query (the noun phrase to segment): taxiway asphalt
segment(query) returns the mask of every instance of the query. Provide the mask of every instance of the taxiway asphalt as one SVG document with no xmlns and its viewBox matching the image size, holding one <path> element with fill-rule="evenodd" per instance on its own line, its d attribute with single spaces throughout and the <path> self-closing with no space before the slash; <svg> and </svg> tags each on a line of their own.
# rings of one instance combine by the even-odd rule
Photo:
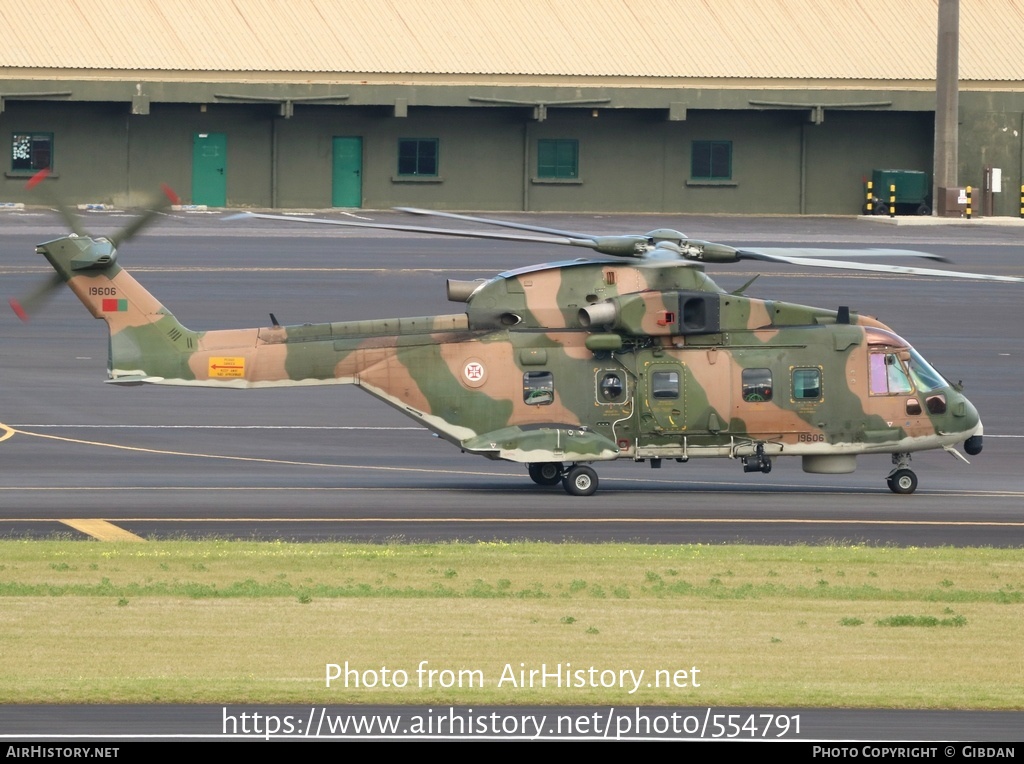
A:
<svg viewBox="0 0 1024 764">
<path fill-rule="evenodd" d="M 914 455 L 921 486 L 913 497 L 894 496 L 885 488 L 889 456 L 860 457 L 857 473 L 842 476 L 806 475 L 796 459 L 779 458 L 771 475 L 747 475 L 731 460 L 693 460 L 687 464 L 601 464 L 599 494 L 581 499 L 532 485 L 520 466 L 468 457 L 354 387 L 234 391 L 105 385 L 106 331 L 65 291 L 27 324 L 0 318 L 2 367 L 0 503 L 0 534 L 31 537 L 79 533 L 61 520 L 100 517 L 143 537 L 196 536 L 290 539 L 527 539 L 591 541 L 804 543 L 849 542 L 907 545 L 1024 545 L 1024 408 L 1020 404 L 1024 362 L 1024 314 L 1021 285 L 812 270 L 744 263 L 707 269 L 723 288 L 736 289 L 763 268 L 749 295 L 835 308 L 842 304 L 880 318 L 913 343 L 947 377 L 962 381 L 986 424 L 985 450 L 967 465 L 940 451 Z M 283 324 L 453 312 L 460 306 L 444 301 L 444 278 L 482 278 L 501 270 L 575 256 L 579 250 L 251 220 L 224 221 L 220 215 L 176 213 L 121 248 L 120 261 L 191 329 L 265 325 L 272 311 Z M 895 246 L 936 252 L 953 259 L 952 270 L 1024 275 L 1024 245 L 1016 228 L 958 226 L 898 228 L 850 219 L 753 217 L 544 215 L 530 220 L 552 227 L 601 232 L 642 231 L 661 226 L 680 227 L 692 235 L 733 244 L 773 246 Z M 0 216 L 0 271 L 9 294 L 25 293 L 47 272 L 33 245 L 63 233 L 54 215 L 39 209 Z M 129 218 L 109 211 L 86 218 L 88 228 L 101 233 L 120 227 Z M 398 213 L 362 211 L 358 219 L 404 221 Z"/>
</svg>

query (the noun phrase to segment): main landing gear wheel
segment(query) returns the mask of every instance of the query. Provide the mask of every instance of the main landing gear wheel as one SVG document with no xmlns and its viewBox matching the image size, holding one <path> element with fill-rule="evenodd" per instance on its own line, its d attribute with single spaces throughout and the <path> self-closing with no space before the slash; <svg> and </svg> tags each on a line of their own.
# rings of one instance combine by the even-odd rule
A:
<svg viewBox="0 0 1024 764">
<path fill-rule="evenodd" d="M 563 487 L 568 494 L 576 496 L 589 496 L 596 492 L 598 485 L 598 478 L 596 472 L 590 467 L 583 465 L 577 465 L 568 470 L 562 480 Z"/>
<path fill-rule="evenodd" d="M 916 474 L 912 471 L 908 469 L 899 469 L 887 478 L 887 484 L 891 491 L 897 494 L 911 494 L 917 489 L 918 481 Z"/>
<path fill-rule="evenodd" d="M 529 476 L 537 485 L 544 486 L 553 486 L 558 484 L 562 480 L 564 469 L 562 463 L 530 463 L 528 467 Z"/>
</svg>

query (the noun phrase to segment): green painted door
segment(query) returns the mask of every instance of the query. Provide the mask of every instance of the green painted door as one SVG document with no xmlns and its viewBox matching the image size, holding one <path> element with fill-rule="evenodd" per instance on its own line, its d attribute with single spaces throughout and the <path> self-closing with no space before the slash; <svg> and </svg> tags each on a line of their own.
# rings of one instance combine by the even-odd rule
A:
<svg viewBox="0 0 1024 764">
<path fill-rule="evenodd" d="M 333 137 L 333 146 L 332 205 L 336 207 L 361 207 L 362 199 L 361 172 L 362 168 L 362 137 Z"/>
<path fill-rule="evenodd" d="M 644 353 L 641 368 L 641 378 L 644 382 L 644 406 L 640 416 L 644 432 L 661 434 L 683 432 L 687 430 L 687 424 L 684 417 L 684 407 L 686 392 L 686 378 L 685 367 L 680 363 Z"/>
<path fill-rule="evenodd" d="M 218 207 L 226 207 L 226 135 L 222 133 L 195 133 L 193 148 L 192 183 L 192 203 Z"/>
</svg>

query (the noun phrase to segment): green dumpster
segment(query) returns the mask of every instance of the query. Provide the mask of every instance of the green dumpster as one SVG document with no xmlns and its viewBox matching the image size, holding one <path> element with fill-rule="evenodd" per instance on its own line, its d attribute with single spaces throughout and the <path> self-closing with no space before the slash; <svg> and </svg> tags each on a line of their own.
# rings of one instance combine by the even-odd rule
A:
<svg viewBox="0 0 1024 764">
<path fill-rule="evenodd" d="M 907 214 L 926 215 L 932 214 L 930 200 L 931 190 L 928 174 L 922 171 L 885 169 L 874 169 L 872 173 L 873 195 L 873 214 L 889 214 L 890 185 L 895 185 L 896 189 L 895 200 L 896 214 L 909 215 Z M 867 204 L 863 212 L 868 213 Z"/>
</svg>

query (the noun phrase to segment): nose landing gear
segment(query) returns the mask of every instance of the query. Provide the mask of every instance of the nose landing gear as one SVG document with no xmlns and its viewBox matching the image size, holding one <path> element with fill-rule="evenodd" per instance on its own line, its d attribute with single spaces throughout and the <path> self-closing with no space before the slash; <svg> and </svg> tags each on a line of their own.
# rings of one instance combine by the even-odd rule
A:
<svg viewBox="0 0 1024 764">
<path fill-rule="evenodd" d="M 568 494 L 576 496 L 589 496 L 596 492 L 598 485 L 598 478 L 596 472 L 587 465 L 576 465 L 567 470 L 562 480 L 563 488 Z"/>
<path fill-rule="evenodd" d="M 886 479 L 889 489 L 894 493 L 907 495 L 911 494 L 917 489 L 918 479 L 915 473 L 909 469 L 910 453 L 898 453 L 892 455 L 892 461 L 895 466 Z"/>
</svg>

